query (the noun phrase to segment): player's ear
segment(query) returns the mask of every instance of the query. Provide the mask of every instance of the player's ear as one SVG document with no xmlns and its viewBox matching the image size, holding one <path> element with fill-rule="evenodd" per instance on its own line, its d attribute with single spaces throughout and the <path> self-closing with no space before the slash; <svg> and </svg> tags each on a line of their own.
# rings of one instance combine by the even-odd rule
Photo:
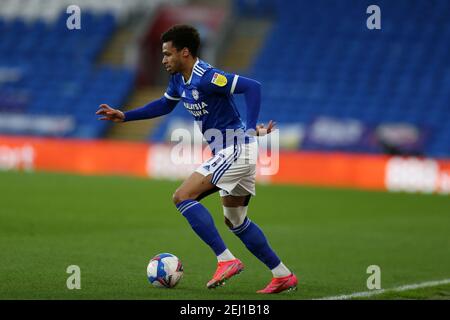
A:
<svg viewBox="0 0 450 320">
<path fill-rule="evenodd" d="M 181 53 L 183 57 L 188 57 L 190 53 L 188 48 L 186 47 L 182 49 Z"/>
</svg>

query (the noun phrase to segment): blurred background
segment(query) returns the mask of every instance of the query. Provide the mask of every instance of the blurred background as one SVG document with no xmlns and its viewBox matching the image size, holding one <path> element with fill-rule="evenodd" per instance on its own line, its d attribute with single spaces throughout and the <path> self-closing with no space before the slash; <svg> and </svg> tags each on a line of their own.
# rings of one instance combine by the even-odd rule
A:
<svg viewBox="0 0 450 320">
<path fill-rule="evenodd" d="M 306 152 L 339 152 L 362 154 L 411 156 L 441 159 L 450 158 L 450 19 L 450 3 L 445 0 L 422 1 L 418 0 L 376 1 L 381 10 L 381 30 L 369 30 L 365 24 L 370 15 L 366 11 L 371 1 L 361 0 L 331 1 L 223 0 L 219 1 L 181 0 L 111 0 L 105 1 L 85 0 L 71 1 L 49 0 L 2 0 L 0 11 L 0 134 L 8 135 L 132 141 L 151 143 L 168 143 L 173 129 L 191 125 L 192 119 L 180 104 L 170 116 L 120 125 L 97 120 L 93 113 L 101 102 L 123 110 L 133 109 L 161 96 L 166 88 L 168 77 L 161 65 L 161 51 L 160 34 L 175 23 L 193 24 L 200 31 L 202 42 L 200 57 L 218 68 L 254 78 L 262 83 L 263 93 L 260 123 L 273 119 L 279 124 L 281 150 Z M 67 21 L 72 13 L 66 9 L 73 4 L 81 9 L 81 29 L 67 29 Z M 245 104 L 242 97 L 236 96 L 237 103 L 245 119 Z M 444 175 L 444 185 L 448 184 L 448 175 Z"/>
</svg>

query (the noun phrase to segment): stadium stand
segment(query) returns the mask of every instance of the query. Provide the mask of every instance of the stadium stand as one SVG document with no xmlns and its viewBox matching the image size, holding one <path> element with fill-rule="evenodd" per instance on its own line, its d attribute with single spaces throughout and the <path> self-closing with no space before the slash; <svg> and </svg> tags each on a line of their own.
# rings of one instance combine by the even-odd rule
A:
<svg viewBox="0 0 450 320">
<path fill-rule="evenodd" d="M 263 84 L 263 97 L 260 119 L 262 123 L 274 118 L 280 125 L 303 124 L 307 132 L 315 128 L 315 133 L 306 135 L 298 147 L 302 149 L 338 150 L 377 153 L 384 152 L 417 154 L 438 157 L 448 157 L 450 153 L 450 48 L 448 44 L 450 40 L 450 3 L 445 0 L 423 1 L 416 0 L 376 1 L 382 11 L 382 30 L 369 30 L 366 26 L 366 9 L 373 1 L 341 1 L 317 0 L 281 1 L 268 0 L 252 1 L 239 0 L 234 2 L 236 11 L 243 16 L 273 14 L 274 25 L 248 73 Z M 351 143 L 313 143 L 311 137 L 326 126 L 331 129 L 327 131 L 329 137 L 336 136 L 337 127 L 351 135 L 356 131 L 360 132 L 358 141 Z M 379 132 L 391 125 L 391 136 L 407 145 L 409 140 L 415 140 L 410 151 L 406 145 L 403 150 L 393 150 L 379 141 Z M 162 140 L 169 124 L 165 120 L 150 138 L 154 140 Z M 174 112 L 176 117 L 187 119 L 189 114 L 178 107 Z M 238 98 L 239 109 L 243 110 L 243 100 Z"/>
<path fill-rule="evenodd" d="M 299 1 L 286 3 L 276 2 L 277 22 L 252 69 L 252 75 L 264 83 L 266 94 L 263 104 L 261 118 L 268 119 L 276 114 L 280 121 L 295 121 L 307 123 L 319 116 L 325 115 L 340 119 L 350 118 L 357 119 L 368 125 L 405 122 L 414 125 L 428 133 L 428 143 L 424 145 L 426 155 L 441 157 L 450 155 L 450 108 L 448 103 L 450 96 L 450 57 L 448 44 L 450 37 L 450 3 L 444 0 L 428 1 L 406 0 L 394 1 L 376 1 L 382 10 L 382 29 L 370 31 L 366 27 L 367 15 L 363 14 L 371 1 L 320 1 Z M 345 21 L 336 22 L 340 17 L 345 17 Z"/>
<path fill-rule="evenodd" d="M 98 64 L 97 59 L 116 29 L 119 23 L 135 10 L 143 5 L 150 10 L 161 1 L 104 1 L 82 0 L 76 2 L 82 10 L 81 30 L 69 30 L 66 25 L 69 15 L 66 10 L 71 1 L 48 0 L 44 1 L 24 0 L 2 1 L 0 13 L 0 108 L 1 115 L 0 128 L 1 133 L 44 135 L 81 138 L 94 138 L 103 136 L 109 123 L 102 121 L 98 121 L 93 114 L 100 103 L 108 103 L 112 105 L 122 105 L 132 89 L 135 76 L 135 71 L 119 66 Z M 38 123 L 38 118 L 43 125 L 28 125 Z"/>
<path fill-rule="evenodd" d="M 366 9 L 373 2 L 364 0 L 335 1 L 321 0 L 312 1 L 234 0 L 235 12 L 242 16 L 272 17 L 274 24 L 248 71 L 244 74 L 260 81 L 264 87 L 260 121 L 276 120 L 283 133 L 289 133 L 296 148 L 307 150 L 323 150 L 378 153 L 413 154 L 444 158 L 450 156 L 450 46 L 450 3 L 445 0 L 422 1 L 418 0 L 376 1 L 381 9 L 381 30 L 368 30 L 366 26 Z M 123 105 L 134 86 L 135 71 L 121 66 L 98 63 L 98 57 L 120 24 L 136 11 L 144 7 L 150 10 L 163 1 L 80 0 L 76 2 L 83 9 L 82 30 L 67 30 L 66 25 L 68 0 L 3 0 L 0 13 L 0 133 L 40 135 L 85 138 L 103 137 L 110 124 L 98 120 L 91 115 L 101 101 L 116 106 Z M 183 121 L 191 121 L 190 115 L 181 107 L 177 107 L 170 117 L 165 117 L 151 134 L 150 141 L 166 141 L 168 129 Z M 244 100 L 237 96 L 236 102 L 245 119 Z M 397 146 L 382 141 L 380 137 L 387 137 L 398 142 Z"/>
</svg>

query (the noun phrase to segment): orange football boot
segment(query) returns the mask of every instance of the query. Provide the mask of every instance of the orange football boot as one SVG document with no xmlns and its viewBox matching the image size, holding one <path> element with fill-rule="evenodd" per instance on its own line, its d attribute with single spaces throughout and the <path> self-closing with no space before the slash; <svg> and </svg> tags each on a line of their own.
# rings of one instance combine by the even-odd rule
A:
<svg viewBox="0 0 450 320">
<path fill-rule="evenodd" d="M 271 282 L 263 289 L 262 290 L 258 290 L 257 293 L 268 294 L 279 293 L 288 290 L 288 291 L 295 290 L 297 289 L 297 285 L 298 281 L 296 276 L 293 274 L 284 277 L 272 278 Z"/>
<path fill-rule="evenodd" d="M 234 260 L 224 261 L 218 262 L 216 271 L 213 277 L 207 284 L 207 289 L 215 288 L 224 284 L 225 281 L 238 274 L 244 270 L 244 264 L 238 259 L 232 259 Z"/>
</svg>

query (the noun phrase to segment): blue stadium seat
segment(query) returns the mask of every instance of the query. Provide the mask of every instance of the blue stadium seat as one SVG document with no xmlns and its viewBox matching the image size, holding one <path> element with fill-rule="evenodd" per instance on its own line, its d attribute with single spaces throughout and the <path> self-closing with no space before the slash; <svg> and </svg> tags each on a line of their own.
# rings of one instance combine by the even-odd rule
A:
<svg viewBox="0 0 450 320">
<path fill-rule="evenodd" d="M 291 121 L 307 124 L 316 116 L 349 117 L 373 125 L 388 122 L 408 122 L 431 132 L 425 154 L 433 156 L 450 156 L 450 121 L 450 108 L 448 104 L 450 96 L 450 55 L 447 47 L 450 42 L 450 2 L 446 0 L 425 1 L 417 0 L 380 0 L 375 3 L 382 9 L 382 30 L 371 31 L 366 28 L 366 9 L 374 1 L 362 0 L 334 1 L 324 0 L 306 0 L 290 1 L 264 0 L 256 1 L 234 0 L 235 8 L 241 15 L 251 15 L 254 9 L 260 15 L 270 12 L 275 16 L 274 24 L 251 68 L 249 75 L 263 83 L 263 99 L 260 117 L 262 122 L 273 118 L 281 123 Z"/>
<path fill-rule="evenodd" d="M 30 23 L 20 19 L 9 21 L 0 20 L 0 67 L 17 68 L 21 74 L 21 78 L 16 81 L 6 82 L 0 82 L 0 94 L 10 91 L 23 92 L 30 97 L 27 104 L 24 108 L 13 108 L 8 104 L 6 110 L 1 106 L 6 102 L 0 102 L 0 110 L 14 112 L 20 111 L 38 115 L 70 115 L 77 119 L 77 128 L 69 135 L 74 137 L 91 138 L 101 137 L 108 125 L 97 121 L 94 112 L 101 102 L 110 102 L 114 105 L 119 105 L 123 103 L 131 91 L 134 81 L 134 72 L 123 68 L 108 66 L 96 67 L 96 60 L 115 30 L 116 26 L 115 18 L 110 14 L 95 14 L 88 11 L 83 11 L 83 29 L 70 31 L 66 27 L 67 14 L 63 11 L 52 25 L 39 20 Z M 84 121 L 78 121 L 81 114 L 85 115 Z"/>
</svg>

